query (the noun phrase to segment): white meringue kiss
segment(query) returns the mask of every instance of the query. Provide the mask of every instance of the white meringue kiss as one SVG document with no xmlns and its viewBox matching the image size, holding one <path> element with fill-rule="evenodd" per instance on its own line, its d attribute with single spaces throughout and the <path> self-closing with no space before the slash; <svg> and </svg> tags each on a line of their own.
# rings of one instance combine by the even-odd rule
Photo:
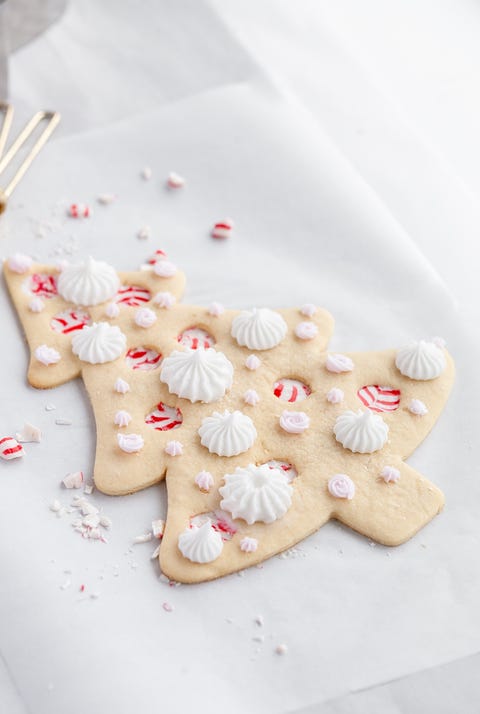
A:
<svg viewBox="0 0 480 714">
<path fill-rule="evenodd" d="M 417 399 L 412 399 L 408 406 L 408 410 L 413 414 L 419 416 L 424 416 L 428 413 L 428 409 L 425 404 L 421 400 Z"/>
<path fill-rule="evenodd" d="M 122 378 L 118 378 L 115 382 L 114 387 L 114 389 L 117 393 L 124 394 L 130 391 L 130 387 L 128 383 L 124 380 Z"/>
<path fill-rule="evenodd" d="M 11 256 L 7 259 L 7 264 L 10 270 L 18 274 L 23 274 L 29 270 L 32 265 L 33 261 L 31 257 L 27 255 L 20 253 L 16 253 Z"/>
<path fill-rule="evenodd" d="M 36 296 L 31 299 L 28 305 L 30 311 L 36 313 L 42 312 L 45 307 L 45 301 L 41 298 Z"/>
<path fill-rule="evenodd" d="M 304 321 L 299 323 L 295 328 L 295 334 L 299 339 L 304 340 L 310 340 L 316 337 L 318 333 L 318 327 L 312 322 L 308 321 Z"/>
<path fill-rule="evenodd" d="M 170 309 L 175 305 L 176 301 L 176 297 L 170 292 L 166 291 L 167 292 L 159 292 L 155 295 L 153 299 L 153 303 L 159 307 L 165 309 Z"/>
<path fill-rule="evenodd" d="M 198 432 L 201 438 L 201 444 L 207 448 L 210 452 L 222 456 L 232 456 L 237 455 L 246 451 L 252 446 L 257 436 L 257 432 L 252 420 L 240 411 L 235 411 L 231 412 L 226 409 L 222 414 L 218 412 L 214 412 L 211 416 L 204 418 Z"/>
<path fill-rule="evenodd" d="M 259 403 L 260 399 L 260 398 L 257 392 L 253 389 L 249 389 L 244 393 L 243 398 L 245 403 L 251 406 L 255 406 Z"/>
<path fill-rule="evenodd" d="M 399 470 L 396 468 L 388 465 L 384 467 L 380 473 L 381 478 L 387 483 L 395 483 L 399 480 L 401 475 Z"/>
<path fill-rule="evenodd" d="M 35 358 L 45 366 L 58 363 L 61 358 L 60 352 L 44 344 L 35 349 Z"/>
<path fill-rule="evenodd" d="M 244 552 L 249 553 L 257 551 L 258 547 L 258 540 L 252 537 L 244 536 L 240 542 L 240 549 Z"/>
<path fill-rule="evenodd" d="M 113 297 L 116 293 L 120 284 L 119 278 L 114 268 L 103 261 L 96 261 L 90 257 L 84 263 L 65 266 L 58 278 L 57 285 L 58 293 L 63 299 L 76 305 L 85 306 L 92 306 L 97 305 Z"/>
<path fill-rule="evenodd" d="M 261 361 L 257 356 L 252 354 L 247 357 L 245 361 L 245 365 L 249 370 L 254 371 L 258 369 L 261 365 Z"/>
<path fill-rule="evenodd" d="M 101 364 L 113 361 L 122 355 L 126 348 L 126 337 L 121 331 L 118 326 L 113 326 L 106 322 L 99 322 L 85 327 L 74 335 L 72 339 L 72 350 L 74 354 L 78 356 L 80 360 L 94 364 Z"/>
<path fill-rule="evenodd" d="M 280 426 L 283 430 L 289 433 L 299 434 L 302 433 L 308 429 L 310 425 L 310 418 L 305 412 L 284 410 L 279 420 Z"/>
<path fill-rule="evenodd" d="M 218 317 L 224 313 L 225 312 L 225 308 L 224 307 L 221 303 L 217 302 L 213 302 L 209 305 L 208 310 L 208 312 L 211 316 Z"/>
<path fill-rule="evenodd" d="M 210 403 L 223 397 L 232 384 L 234 367 L 223 353 L 217 351 L 212 348 L 192 350 L 174 351 L 163 361 L 159 380 L 167 384 L 170 392 L 194 402 Z"/>
<path fill-rule="evenodd" d="M 133 434 L 117 434 L 117 438 L 118 444 L 121 450 L 127 453 L 135 453 L 141 450 L 144 445 L 144 441 L 142 436 L 137 434 L 131 433 Z"/>
<path fill-rule="evenodd" d="M 164 450 L 166 454 L 175 457 L 183 454 L 183 446 L 181 442 L 176 440 L 172 440 L 167 442 Z"/>
<path fill-rule="evenodd" d="M 223 550 L 223 541 L 219 532 L 213 529 L 210 519 L 207 519 L 205 523 L 199 527 L 193 526 L 186 529 L 180 535 L 178 539 L 178 547 L 183 556 L 192 562 L 204 564 L 211 562 L 217 559 Z"/>
<path fill-rule="evenodd" d="M 396 366 L 403 375 L 415 380 L 419 380 L 424 381 L 436 378 L 442 374 L 446 366 L 446 359 L 443 349 L 433 342 L 429 342 L 421 339 L 419 342 L 414 342 L 398 350 L 395 361 Z"/>
<path fill-rule="evenodd" d="M 210 488 L 214 485 L 214 480 L 213 476 L 210 472 L 206 471 L 200 471 L 195 477 L 195 483 L 201 491 L 205 492 L 209 492 Z"/>
<path fill-rule="evenodd" d="M 243 311 L 235 317 L 232 323 L 231 334 L 240 346 L 245 346 L 250 349 L 261 350 L 267 350 L 276 346 L 285 338 L 288 328 L 286 322 L 279 313 L 267 308 L 254 309 L 247 311 Z"/>
<path fill-rule="evenodd" d="M 342 373 L 352 371 L 354 368 L 354 364 L 352 360 L 348 357 L 344 355 L 340 354 L 329 354 L 327 357 L 325 366 L 328 371 L 334 373 Z"/>
<path fill-rule="evenodd" d="M 380 416 L 367 409 L 366 411 L 358 410 L 359 412 L 347 411 L 337 417 L 333 430 L 337 441 L 341 443 L 344 448 L 348 449 L 354 453 L 372 453 L 382 448 L 385 444 L 388 437 L 389 427 Z"/>
<path fill-rule="evenodd" d="M 256 522 L 271 523 L 285 515 L 291 505 L 293 489 L 289 483 L 286 475 L 281 469 L 271 468 L 266 464 L 259 466 L 251 464 L 244 468 L 237 467 L 234 473 L 224 475 L 225 485 L 220 488 L 219 492 L 223 499 L 220 504 L 221 508 L 231 513 L 233 518 L 240 518 L 244 520 L 250 525 Z"/>
<path fill-rule="evenodd" d="M 331 495 L 337 498 L 341 498 L 349 500 L 353 499 L 355 492 L 355 484 L 346 474 L 336 474 L 328 479 L 328 490 Z"/>
<path fill-rule="evenodd" d="M 143 307 L 136 311 L 134 317 L 135 324 L 140 327 L 144 328 L 148 328 L 152 326 L 156 321 L 157 317 L 154 311 L 147 307 Z"/>
<path fill-rule="evenodd" d="M 318 309 L 315 305 L 310 303 L 305 303 L 300 309 L 300 313 L 305 316 L 310 318 L 316 313 Z"/>
<path fill-rule="evenodd" d="M 131 415 L 127 411 L 123 410 L 116 411 L 114 418 L 114 424 L 120 427 L 128 426 L 132 419 Z"/>
</svg>

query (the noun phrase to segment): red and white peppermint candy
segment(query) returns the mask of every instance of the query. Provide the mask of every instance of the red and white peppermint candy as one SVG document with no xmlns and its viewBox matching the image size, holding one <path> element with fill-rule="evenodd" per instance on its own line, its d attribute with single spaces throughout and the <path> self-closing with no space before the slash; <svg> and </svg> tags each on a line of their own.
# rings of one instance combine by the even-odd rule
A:
<svg viewBox="0 0 480 714">
<path fill-rule="evenodd" d="M 283 378 L 274 383 L 274 395 L 281 400 L 291 403 L 302 401 L 313 392 L 309 386 L 298 380 L 286 378 Z"/>
<path fill-rule="evenodd" d="M 229 218 L 227 218 L 214 224 L 211 234 L 212 238 L 221 239 L 229 238 L 232 234 L 234 226 L 233 221 Z"/>
<path fill-rule="evenodd" d="M 212 347 L 215 343 L 215 338 L 202 328 L 192 327 L 185 330 L 177 336 L 177 341 L 180 343 L 190 349 L 197 349 L 202 348 L 207 349 Z"/>
<path fill-rule="evenodd" d="M 217 511 L 204 513 L 194 516 L 190 520 L 190 526 L 200 527 L 209 520 L 213 529 L 221 534 L 223 541 L 230 540 L 237 531 L 237 529 L 231 518 L 231 515 L 219 509 Z"/>
<path fill-rule="evenodd" d="M 115 298 L 114 299 L 115 303 L 133 307 L 141 305 L 149 301 L 151 297 L 151 294 L 149 290 L 140 286 L 122 285 L 119 289 Z"/>
<path fill-rule="evenodd" d="M 147 371 L 155 369 L 159 367 L 160 361 L 162 356 L 154 350 L 146 348 L 142 346 L 138 346 L 128 350 L 125 357 L 126 362 L 129 367 L 135 370 L 140 370 Z"/>
<path fill-rule="evenodd" d="M 68 334 L 75 331 L 83 329 L 83 327 L 91 323 L 91 319 L 89 314 L 80 310 L 65 310 L 55 315 L 50 322 L 51 329 L 62 334 Z"/>
<path fill-rule="evenodd" d="M 91 210 L 89 206 L 85 204 L 79 203 L 75 203 L 70 205 L 68 212 L 69 216 L 73 218 L 87 218 L 91 216 Z"/>
<path fill-rule="evenodd" d="M 145 423 L 151 426 L 156 430 L 163 431 L 168 431 L 180 427 L 183 421 L 183 417 L 180 409 L 169 406 L 162 402 L 157 404 L 156 408 L 145 417 Z"/>
<path fill-rule="evenodd" d="M 147 264 L 151 266 L 155 265 L 154 264 L 160 260 L 165 260 L 167 259 L 167 255 L 163 250 L 159 249 L 158 248 L 147 260 Z"/>
<path fill-rule="evenodd" d="M 10 460 L 21 457 L 25 454 L 23 447 L 15 438 L 8 436 L 0 439 L 0 455 L 2 459 L 6 460 Z"/>
<path fill-rule="evenodd" d="M 377 412 L 391 412 L 399 408 L 401 391 L 388 386 L 368 385 L 359 389 L 357 394 L 361 402 L 371 410 Z"/>
<path fill-rule="evenodd" d="M 52 298 L 58 294 L 57 289 L 56 277 L 53 275 L 41 273 L 35 273 L 28 277 L 23 286 L 26 292 L 37 297 Z"/>
<path fill-rule="evenodd" d="M 274 459 L 269 461 L 261 465 L 266 465 L 273 469 L 281 469 L 285 474 L 289 482 L 293 481 L 298 475 L 298 473 L 294 465 L 288 462 Z"/>
</svg>

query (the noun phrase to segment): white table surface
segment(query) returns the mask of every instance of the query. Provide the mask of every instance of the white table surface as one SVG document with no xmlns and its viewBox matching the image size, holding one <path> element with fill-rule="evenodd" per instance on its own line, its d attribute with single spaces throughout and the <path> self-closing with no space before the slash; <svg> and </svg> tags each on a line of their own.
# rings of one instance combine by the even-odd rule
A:
<svg viewBox="0 0 480 714">
<path fill-rule="evenodd" d="M 186 302 L 222 301 L 228 307 L 297 305 L 308 300 L 329 308 L 337 322 L 332 347 L 344 351 L 395 346 L 410 338 L 443 334 L 459 366 L 456 388 L 436 428 L 409 461 L 446 491 L 445 512 L 408 544 L 385 550 L 331 522 L 289 557 L 272 559 L 262 567 L 203 586 L 171 588 L 159 580 L 157 565 L 150 561 L 151 544 L 132 546 L 130 541 L 166 510 L 163 485 L 126 498 L 91 497 L 114 521 L 108 544 L 85 541 L 70 528 L 71 516 L 55 517 L 47 507 L 54 498 L 69 502 L 59 483 L 68 470 L 92 470 L 95 440 L 90 406 L 79 380 L 46 393 L 26 386 L 27 350 L 4 288 L 0 296 L 4 324 L 1 429 L 15 432 L 27 418 L 45 431 L 42 443 L 28 446 L 27 458 L 2 465 L 0 613 L 0 710 L 23 713 L 188 711 L 364 713 L 476 711 L 480 619 L 478 612 L 479 481 L 474 450 L 479 424 L 474 396 L 478 387 L 478 144 L 476 137 L 480 109 L 475 88 L 480 64 L 478 7 L 473 2 L 407 2 L 400 4 L 337 2 L 143 2 L 92 2 L 72 2 L 58 24 L 10 58 L 10 88 L 20 121 L 40 106 L 52 106 L 64 114 L 61 129 L 19 187 L 0 225 L 3 256 L 19 250 L 45 260 L 94 254 L 124 269 L 137 266 L 152 249 L 162 246 L 187 274 Z M 229 214 L 236 222 L 234 238 L 222 244 L 208 238 L 212 222 Z M 95 215 L 87 222 L 66 219 L 65 207 L 75 200 L 92 204 Z M 184 192 L 166 192 L 163 181 L 171 169 L 189 180 Z M 115 192 L 119 199 L 109 207 L 95 201 L 100 192 Z M 142 243 L 135 235 L 142 225 L 151 225 L 152 237 Z M 144 183 L 138 174 L 144 165 L 152 166 L 153 180 Z M 280 658 L 273 649 L 284 641 L 289 653 Z M 72 419 L 72 427 L 55 426 L 58 416 Z M 266 622 L 262 629 L 253 620 L 260 613 Z M 161 607 L 166 600 L 175 606 L 170 614 Z"/>
</svg>

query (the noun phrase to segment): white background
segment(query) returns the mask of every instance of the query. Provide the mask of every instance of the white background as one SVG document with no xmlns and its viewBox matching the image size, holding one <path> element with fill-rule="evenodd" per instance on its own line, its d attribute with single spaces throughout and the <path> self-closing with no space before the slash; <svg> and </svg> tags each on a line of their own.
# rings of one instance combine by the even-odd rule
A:
<svg viewBox="0 0 480 714">
<path fill-rule="evenodd" d="M 395 550 L 376 547 L 337 524 L 329 524 L 287 558 L 274 558 L 261 568 L 201 586 L 170 588 L 159 580 L 149 544 L 131 547 L 131 540 L 165 511 L 163 486 L 120 499 L 91 496 L 114 521 L 108 544 L 84 541 L 70 527 L 71 516 L 58 519 L 47 508 L 52 499 L 69 500 L 58 484 L 68 470 L 92 471 L 95 437 L 90 407 L 79 381 L 43 394 L 26 385 L 27 352 L 5 290 L 1 294 L 4 323 L 1 432 L 15 432 L 27 418 L 44 429 L 43 443 L 29 446 L 26 459 L 1 465 L 0 691 L 7 712 L 127 712 L 225 710 L 235 713 L 476 711 L 480 618 L 478 611 L 479 484 L 474 447 L 479 426 L 476 407 L 478 345 L 479 128 L 480 8 L 471 1 L 339 2 L 193 2 L 92 2 L 71 2 L 59 23 L 10 58 L 10 91 L 20 124 L 34 109 L 49 106 L 63 113 L 62 127 L 18 189 L 0 225 L 3 256 L 18 250 L 45 260 L 94 254 L 124 270 L 139 265 L 152 249 L 162 246 L 187 274 L 186 302 L 220 301 L 231 308 L 253 305 L 285 306 L 310 301 L 326 306 L 338 320 L 332 346 L 344 351 L 395 346 L 412 337 L 444 335 L 457 362 L 458 378 L 453 395 L 435 430 L 409 461 L 446 491 L 446 511 L 411 542 Z M 226 216 L 235 218 L 235 236 L 223 245 L 208 238 L 211 223 Z M 74 200 L 92 204 L 95 216 L 82 224 L 65 218 L 65 207 Z M 170 169 L 185 175 L 189 184 L 183 192 L 166 192 L 163 182 Z M 94 202 L 100 192 L 116 192 L 118 202 L 105 208 Z M 138 174 L 144 165 L 152 166 L 153 181 L 143 183 Z M 141 243 L 135 234 L 147 223 L 153 238 Z M 73 420 L 70 428 L 54 425 L 59 416 Z M 280 642 L 289 646 L 283 658 L 273 651 Z M 266 620 L 262 629 L 253 620 L 258 614 Z"/>
</svg>

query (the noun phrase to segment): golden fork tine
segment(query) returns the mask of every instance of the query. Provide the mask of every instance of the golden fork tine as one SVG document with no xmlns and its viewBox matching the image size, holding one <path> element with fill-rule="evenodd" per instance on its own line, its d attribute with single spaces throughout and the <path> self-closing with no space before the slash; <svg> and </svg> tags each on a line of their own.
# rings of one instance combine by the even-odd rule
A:
<svg viewBox="0 0 480 714">
<path fill-rule="evenodd" d="M 5 210 L 8 199 L 33 161 L 55 129 L 60 120 L 60 114 L 56 112 L 40 111 L 33 116 L 22 130 L 5 154 L 0 160 L 0 176 L 5 169 L 38 125 L 46 119 L 47 125 L 30 150 L 30 151 L 5 189 L 0 189 L 0 214 Z"/>
<path fill-rule="evenodd" d="M 13 106 L 9 104 L 0 102 L 0 111 L 3 115 L 3 122 L 0 131 L 0 158 L 3 154 L 8 136 L 10 130 L 13 117 Z"/>
</svg>

